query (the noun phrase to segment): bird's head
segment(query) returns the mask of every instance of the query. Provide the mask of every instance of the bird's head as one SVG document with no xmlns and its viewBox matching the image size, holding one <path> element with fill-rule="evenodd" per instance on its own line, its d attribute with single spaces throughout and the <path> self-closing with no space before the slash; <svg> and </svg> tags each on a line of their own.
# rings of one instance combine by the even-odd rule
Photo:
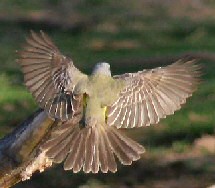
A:
<svg viewBox="0 0 215 188">
<path fill-rule="evenodd" d="M 97 63 L 94 68 L 92 73 L 93 75 L 97 74 L 108 75 L 106 76 L 111 76 L 110 66 L 111 65 L 105 62 L 100 62 L 102 63 Z"/>
</svg>

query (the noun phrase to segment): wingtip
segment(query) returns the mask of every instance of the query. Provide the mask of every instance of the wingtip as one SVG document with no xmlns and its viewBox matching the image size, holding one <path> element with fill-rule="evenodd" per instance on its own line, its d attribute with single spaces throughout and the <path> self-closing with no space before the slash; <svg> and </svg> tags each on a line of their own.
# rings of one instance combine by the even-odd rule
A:
<svg viewBox="0 0 215 188">
<path fill-rule="evenodd" d="M 49 39 L 48 35 L 42 30 L 40 30 L 40 33 L 42 37 L 46 39 L 47 37 Z"/>
<path fill-rule="evenodd" d="M 184 67 L 190 70 L 188 71 L 192 71 L 193 75 L 195 78 L 199 78 L 203 75 L 204 75 L 202 71 L 203 67 L 203 65 L 199 63 L 199 59 L 194 58 L 189 60 L 185 59 L 187 58 L 183 58 L 176 61 L 176 62 L 170 65 L 170 66 L 174 65 L 173 66 L 177 64 L 179 65 L 183 65 L 187 67 Z"/>
</svg>

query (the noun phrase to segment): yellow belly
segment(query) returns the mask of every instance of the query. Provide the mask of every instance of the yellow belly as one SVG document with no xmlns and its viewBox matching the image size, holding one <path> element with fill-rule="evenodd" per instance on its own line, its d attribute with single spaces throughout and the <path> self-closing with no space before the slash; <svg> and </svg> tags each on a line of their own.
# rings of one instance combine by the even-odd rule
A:
<svg viewBox="0 0 215 188">
<path fill-rule="evenodd" d="M 103 123 L 102 124 L 106 123 L 107 115 L 107 106 L 111 105 L 112 103 L 116 101 L 119 96 L 119 94 L 123 87 L 123 83 L 120 83 L 115 80 L 111 77 L 103 76 L 94 76 L 89 79 L 89 83 L 87 84 L 88 88 L 86 88 L 86 94 L 83 95 L 84 107 L 85 123 L 89 119 L 93 119 L 99 123 Z"/>
</svg>

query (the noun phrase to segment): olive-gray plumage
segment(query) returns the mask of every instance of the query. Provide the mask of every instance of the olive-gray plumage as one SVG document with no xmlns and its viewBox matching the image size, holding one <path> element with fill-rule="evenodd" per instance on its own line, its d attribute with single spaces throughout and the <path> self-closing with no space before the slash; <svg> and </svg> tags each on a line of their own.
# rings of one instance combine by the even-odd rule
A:
<svg viewBox="0 0 215 188">
<path fill-rule="evenodd" d="M 58 49 L 47 35 L 42 32 L 39 34 L 32 32 L 23 51 L 20 52 L 20 57 L 18 61 L 22 67 L 25 83 L 39 105 L 46 111 L 50 118 L 57 119 L 64 123 L 55 127 L 50 138 L 40 149 L 46 150 L 47 156 L 51 158 L 57 163 L 64 161 L 64 169 L 79 172 L 82 168 L 85 173 L 91 172 L 96 173 L 100 170 L 105 173 L 109 171 L 116 172 L 117 168 L 115 158 L 115 154 L 122 164 L 129 165 L 133 161 L 138 160 L 144 151 L 143 147 L 120 132 L 119 128 L 129 128 L 146 126 L 158 123 L 160 119 L 172 114 L 181 107 L 196 89 L 199 82 L 199 66 L 192 61 L 185 62 L 180 60 L 173 64 L 163 68 L 157 68 L 150 70 L 145 70 L 135 73 L 128 73 L 121 75 L 112 76 L 109 63 L 97 63 L 90 76 L 86 75 L 77 69 L 73 64 L 71 59 L 61 54 Z"/>
</svg>

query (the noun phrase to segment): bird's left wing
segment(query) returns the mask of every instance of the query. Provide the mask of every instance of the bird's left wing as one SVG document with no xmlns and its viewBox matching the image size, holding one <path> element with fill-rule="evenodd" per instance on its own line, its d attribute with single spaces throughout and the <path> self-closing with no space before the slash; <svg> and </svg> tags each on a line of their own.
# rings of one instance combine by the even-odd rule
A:
<svg viewBox="0 0 215 188">
<path fill-rule="evenodd" d="M 199 80 L 200 73 L 199 70 L 201 68 L 192 61 L 182 62 L 184 61 L 180 60 L 175 63 L 166 67 L 161 68 L 157 68 L 150 70 L 141 71 L 136 73 L 129 73 L 113 77 L 117 80 L 125 81 L 125 87 L 120 93 L 118 99 L 111 105 L 107 109 L 107 124 L 111 126 L 115 126 L 118 128 L 129 128 L 147 126 L 151 124 L 157 124 L 160 118 L 164 118 L 168 115 L 173 114 L 177 110 L 181 108 L 181 105 L 185 103 L 187 98 L 196 90 Z"/>
<path fill-rule="evenodd" d="M 38 103 L 41 108 L 45 109 L 49 116 L 53 118 L 57 118 L 64 121 L 72 117 L 76 109 L 79 104 L 78 97 L 74 95 L 73 90 L 76 84 L 82 79 L 88 77 L 79 71 L 73 64 L 72 60 L 66 56 L 62 55 L 58 49 L 48 36 L 44 33 L 42 31 L 38 34 L 32 31 L 30 37 L 27 38 L 27 43 L 24 48 L 24 50 L 19 52 L 19 56 L 18 62 L 21 66 L 24 74 L 24 80 L 27 87 L 30 91 Z"/>
</svg>

